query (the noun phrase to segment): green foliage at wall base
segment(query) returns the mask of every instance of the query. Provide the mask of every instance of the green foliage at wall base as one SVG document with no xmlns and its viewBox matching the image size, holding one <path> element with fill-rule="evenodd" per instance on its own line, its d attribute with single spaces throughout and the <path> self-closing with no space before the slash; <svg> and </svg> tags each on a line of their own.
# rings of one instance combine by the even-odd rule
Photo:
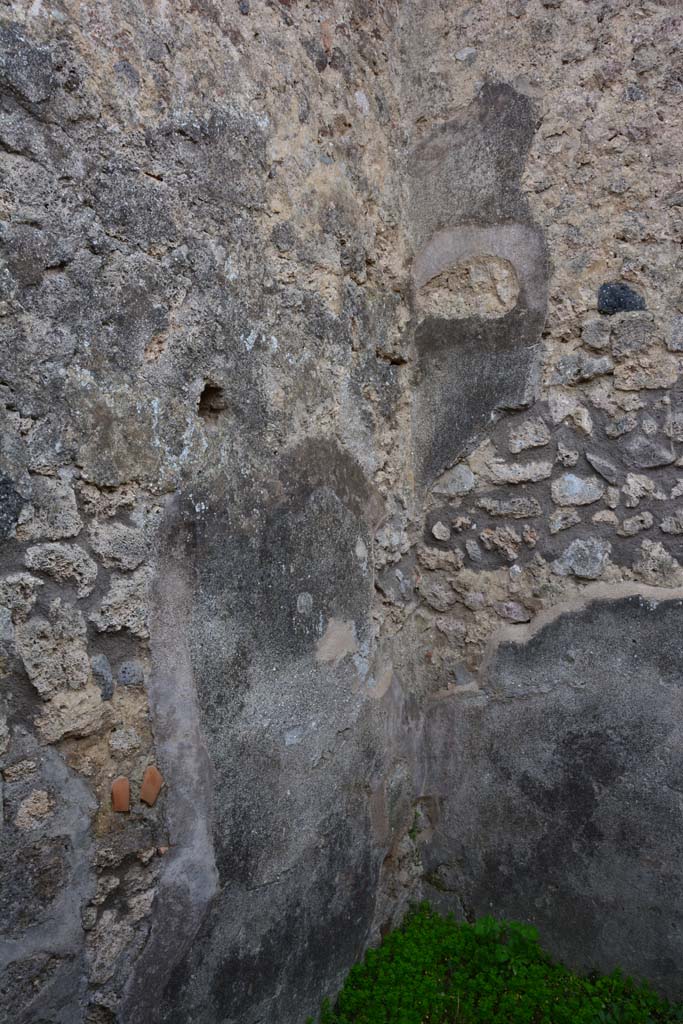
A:
<svg viewBox="0 0 683 1024">
<path fill-rule="evenodd" d="M 673 1006 L 661 999 L 647 984 L 637 984 L 617 971 L 608 976 L 590 975 L 582 978 L 555 962 L 541 949 L 535 928 L 485 917 L 474 924 L 458 923 L 451 917 L 441 917 L 424 904 L 413 910 L 400 928 L 390 934 L 378 949 L 369 950 L 363 962 L 352 968 L 333 1008 L 328 1000 L 324 1002 L 318 1024 L 665 1024 L 683 1021 L 683 1005 Z"/>
</svg>

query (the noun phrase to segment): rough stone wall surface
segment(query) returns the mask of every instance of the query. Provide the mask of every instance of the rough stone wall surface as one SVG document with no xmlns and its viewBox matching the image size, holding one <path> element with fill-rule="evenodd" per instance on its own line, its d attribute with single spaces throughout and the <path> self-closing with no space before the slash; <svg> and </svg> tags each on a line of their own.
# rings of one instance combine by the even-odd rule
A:
<svg viewBox="0 0 683 1024">
<path fill-rule="evenodd" d="M 86 4 L 14 0 L 0 6 L 1 224 L 0 707 L 2 906 L 0 1021 L 300 1023 L 339 982 L 350 963 L 422 893 L 464 917 L 491 910 L 533 920 L 556 952 L 579 965 L 624 966 L 680 996 L 675 899 L 680 887 L 680 660 L 675 639 L 683 596 L 682 226 L 683 99 L 679 4 L 619 0 L 483 0 L 479 3 L 258 0 Z M 151 764 L 165 777 L 158 802 L 140 802 L 142 776 Z M 130 780 L 130 811 L 114 812 L 109 790 L 116 777 Z"/>
</svg>

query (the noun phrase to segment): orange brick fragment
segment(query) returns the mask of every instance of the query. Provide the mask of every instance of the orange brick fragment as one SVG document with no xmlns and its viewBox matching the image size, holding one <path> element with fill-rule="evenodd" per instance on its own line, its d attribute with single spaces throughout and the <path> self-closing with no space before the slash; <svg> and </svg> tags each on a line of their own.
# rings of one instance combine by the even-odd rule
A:
<svg viewBox="0 0 683 1024">
<path fill-rule="evenodd" d="M 113 781 L 111 788 L 111 795 L 113 810 L 116 812 L 128 812 L 130 809 L 130 786 L 129 781 L 126 777 L 120 776 Z"/>
<path fill-rule="evenodd" d="M 157 768 L 153 765 L 146 768 L 143 778 L 140 794 L 140 799 L 151 807 L 156 801 L 163 783 L 163 777 Z"/>
</svg>

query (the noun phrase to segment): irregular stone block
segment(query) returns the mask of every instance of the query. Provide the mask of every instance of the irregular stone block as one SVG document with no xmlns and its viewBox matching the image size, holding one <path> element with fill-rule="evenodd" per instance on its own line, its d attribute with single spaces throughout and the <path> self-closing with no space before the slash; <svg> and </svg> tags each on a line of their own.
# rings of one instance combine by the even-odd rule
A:
<svg viewBox="0 0 683 1024">
<path fill-rule="evenodd" d="M 103 702 L 99 688 L 94 685 L 88 685 L 83 690 L 58 691 L 52 695 L 36 722 L 40 738 L 46 743 L 53 743 L 69 737 L 85 737 L 101 732 L 111 720 L 111 704 Z"/>
<path fill-rule="evenodd" d="M 496 461 L 491 463 L 489 467 L 490 478 L 494 483 L 515 485 L 524 483 L 535 482 L 548 478 L 552 472 L 552 462 L 543 460 L 537 460 L 524 463 L 504 463 Z"/>
<path fill-rule="evenodd" d="M 147 621 L 148 591 L 152 573 L 146 568 L 139 568 L 130 576 L 113 576 L 109 590 L 103 599 L 99 609 L 90 615 L 90 620 L 100 632 L 115 632 L 125 628 L 138 637 L 144 639 L 149 636 Z"/>
<path fill-rule="evenodd" d="M 678 510 L 670 516 L 664 518 L 660 524 L 660 528 L 662 532 L 671 535 L 683 535 L 683 510 Z"/>
<path fill-rule="evenodd" d="M 654 337 L 654 318 L 652 314 L 645 312 L 641 313 L 636 312 L 617 316 L 612 324 L 611 341 L 611 348 L 615 359 L 619 360 L 646 349 Z"/>
<path fill-rule="evenodd" d="M 582 343 L 594 350 L 599 351 L 606 349 L 609 345 L 610 341 L 610 326 L 608 321 L 597 319 L 590 319 L 583 324 L 582 328 L 581 337 Z"/>
<path fill-rule="evenodd" d="M 481 509 L 490 515 L 496 517 L 528 518 L 540 515 L 542 510 L 539 502 L 535 498 L 523 497 L 505 499 L 491 496 L 483 496 L 476 501 L 476 507 Z"/>
<path fill-rule="evenodd" d="M 599 376 L 611 373 L 614 368 L 613 360 L 608 356 L 592 357 L 580 352 L 576 354 L 563 357 L 558 361 L 552 378 L 551 383 L 568 386 L 572 386 L 588 382 Z"/>
<path fill-rule="evenodd" d="M 594 580 L 601 576 L 605 568 L 611 549 L 609 542 L 594 538 L 577 539 L 572 542 L 559 559 L 552 563 L 553 572 L 559 575 L 566 575 L 570 573 L 582 579 Z"/>
<path fill-rule="evenodd" d="M 82 528 L 82 521 L 79 515 L 74 490 L 66 481 L 45 477 L 33 477 L 32 484 L 31 504 L 25 508 L 21 515 L 16 531 L 17 538 L 24 541 L 31 541 L 44 538 L 54 540 L 76 536 Z"/>
<path fill-rule="evenodd" d="M 43 581 L 27 573 L 14 573 L 0 580 L 0 606 L 8 609 L 11 614 L 12 621 L 17 622 L 23 621 L 27 618 L 34 606 L 39 588 L 44 585 Z"/>
<path fill-rule="evenodd" d="M 59 689 L 67 688 L 76 690 L 85 686 L 90 678 L 90 665 L 87 653 L 85 621 L 79 611 L 57 599 L 51 604 L 49 621 L 37 616 L 15 626 L 16 646 L 30 680 L 40 695 L 44 700 Z"/>
<path fill-rule="evenodd" d="M 636 535 L 644 530 L 651 528 L 654 522 L 654 518 L 650 512 L 646 511 L 635 516 L 624 519 L 616 532 L 620 536 L 628 537 Z"/>
<path fill-rule="evenodd" d="M 586 459 L 596 472 L 611 484 L 616 484 L 619 478 L 619 471 L 615 465 L 609 460 L 595 453 L 587 452 L 585 454 Z"/>
<path fill-rule="evenodd" d="M 629 391 L 635 391 L 643 389 L 658 389 L 670 387 L 678 380 L 678 364 L 676 358 L 670 355 L 648 352 L 633 357 L 629 357 L 615 367 L 614 373 L 615 387 L 620 390 Z"/>
<path fill-rule="evenodd" d="M 551 436 L 548 427 L 541 418 L 527 420 L 519 426 L 510 429 L 508 437 L 508 448 L 511 453 L 516 454 L 530 448 L 544 446 L 550 442 Z"/>
<path fill-rule="evenodd" d="M 460 464 L 447 471 L 438 478 L 435 482 L 432 489 L 434 493 L 443 495 L 456 497 L 469 493 L 474 487 L 476 479 L 470 468 L 464 464 Z"/>
<path fill-rule="evenodd" d="M 672 444 L 652 437 L 648 437 L 643 434 L 635 434 L 622 444 L 626 462 L 638 468 L 650 469 L 672 464 L 676 457 Z"/>
<path fill-rule="evenodd" d="M 552 499 L 556 504 L 564 506 L 578 506 L 590 504 L 598 500 L 604 495 L 606 487 L 603 481 L 595 477 L 580 477 L 572 473 L 566 473 L 552 481 L 551 488 Z"/>
<path fill-rule="evenodd" d="M 108 567 L 114 567 L 125 570 L 134 570 L 142 563 L 147 555 L 147 542 L 142 530 L 132 528 L 120 523 L 94 523 L 89 530 L 90 542 L 95 553 L 101 558 L 104 565 Z"/>
<path fill-rule="evenodd" d="M 27 568 L 45 573 L 59 582 L 75 581 L 77 595 L 82 598 L 93 591 L 97 575 L 97 565 L 82 548 L 76 545 L 68 545 L 60 543 L 45 543 L 29 548 L 24 556 Z"/>
<path fill-rule="evenodd" d="M 569 528 L 581 522 L 581 518 L 576 509 L 557 509 L 552 512 L 549 518 L 549 528 L 551 535 Z"/>
<path fill-rule="evenodd" d="M 636 576 L 644 582 L 656 586 L 664 586 L 673 587 L 683 585 L 683 569 L 679 563 L 666 549 L 661 543 L 645 539 L 642 543 L 638 557 L 634 562 L 633 569 Z"/>
</svg>

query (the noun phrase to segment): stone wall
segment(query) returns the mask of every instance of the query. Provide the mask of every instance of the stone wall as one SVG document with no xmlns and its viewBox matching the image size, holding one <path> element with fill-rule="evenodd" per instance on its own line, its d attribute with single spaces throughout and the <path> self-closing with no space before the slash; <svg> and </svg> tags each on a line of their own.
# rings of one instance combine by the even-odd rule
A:
<svg viewBox="0 0 683 1024">
<path fill-rule="evenodd" d="M 683 412 L 679 399 L 683 348 L 680 11 L 675 1 L 487 0 L 471 5 L 433 0 L 256 0 L 85 4 L 13 0 L 0 8 L 0 148 L 2 163 L 0 564 L 2 849 L 0 1018 L 25 1024 L 304 1021 L 360 954 L 421 894 L 465 917 L 492 911 L 534 921 L 551 948 L 577 966 L 621 964 L 678 996 L 680 855 L 680 657 L 676 640 L 683 597 Z M 130 809 L 114 810 L 112 782 L 128 780 Z M 141 789 L 152 765 L 164 776 L 157 800 Z"/>
</svg>

